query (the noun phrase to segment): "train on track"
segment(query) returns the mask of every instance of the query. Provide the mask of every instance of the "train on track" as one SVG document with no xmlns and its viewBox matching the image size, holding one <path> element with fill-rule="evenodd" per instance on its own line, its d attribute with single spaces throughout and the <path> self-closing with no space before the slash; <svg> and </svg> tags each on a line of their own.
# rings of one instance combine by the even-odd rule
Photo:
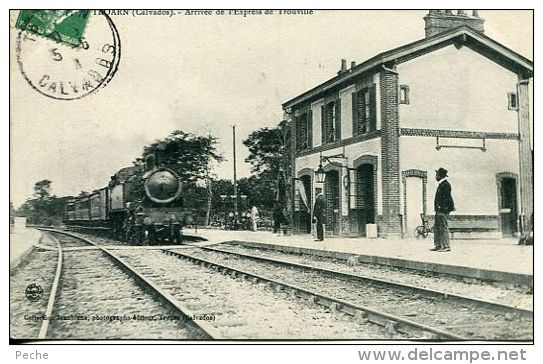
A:
<svg viewBox="0 0 543 364">
<path fill-rule="evenodd" d="M 190 209 L 183 208 L 182 180 L 172 169 L 155 165 L 154 156 L 149 155 L 144 166 L 136 166 L 123 168 L 112 176 L 108 186 L 96 190 L 91 194 L 74 198 L 65 205 L 64 223 L 71 230 L 91 231 L 95 232 L 99 231 L 115 238 L 140 244 L 164 241 L 177 242 L 182 241 L 182 228 L 192 221 Z"/>
</svg>

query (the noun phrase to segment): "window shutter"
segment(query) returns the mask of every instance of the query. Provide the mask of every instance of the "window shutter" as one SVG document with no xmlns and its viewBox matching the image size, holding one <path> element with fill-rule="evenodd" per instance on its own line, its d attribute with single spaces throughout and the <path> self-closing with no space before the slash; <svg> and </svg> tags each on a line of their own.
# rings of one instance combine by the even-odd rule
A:
<svg viewBox="0 0 543 364">
<path fill-rule="evenodd" d="M 376 88 L 375 84 L 373 84 L 370 89 L 370 131 L 375 131 L 376 129 Z"/>
<path fill-rule="evenodd" d="M 302 126 L 301 140 L 302 142 L 302 149 L 307 149 L 308 147 L 308 122 L 307 118 L 308 114 L 304 113 L 300 118 Z"/>
<path fill-rule="evenodd" d="M 296 151 L 299 151 L 300 149 L 300 127 L 299 116 L 295 116 L 294 118 L 295 134 L 294 138 L 295 136 Z"/>
<path fill-rule="evenodd" d="M 358 130 L 358 112 L 357 93 L 353 91 L 352 96 L 352 130 L 353 136 L 359 135 Z"/>
<path fill-rule="evenodd" d="M 342 99 L 338 98 L 335 103 L 335 140 L 340 140 L 341 138 L 341 100 Z"/>
<path fill-rule="evenodd" d="M 308 148 L 311 148 L 313 145 L 312 138 L 313 130 L 312 132 L 313 119 L 313 115 L 312 110 L 309 110 L 307 114 L 307 138 Z"/>
<path fill-rule="evenodd" d="M 367 122 L 366 117 L 365 96 L 368 89 L 363 89 L 357 93 L 358 116 L 357 127 L 358 125 L 358 131 L 359 135 L 361 135 L 367 133 L 366 126 Z"/>
<path fill-rule="evenodd" d="M 325 144 L 326 142 L 327 127 L 326 126 L 326 120 L 325 105 L 321 106 L 321 135 L 322 141 L 321 139 L 322 144 Z"/>
</svg>

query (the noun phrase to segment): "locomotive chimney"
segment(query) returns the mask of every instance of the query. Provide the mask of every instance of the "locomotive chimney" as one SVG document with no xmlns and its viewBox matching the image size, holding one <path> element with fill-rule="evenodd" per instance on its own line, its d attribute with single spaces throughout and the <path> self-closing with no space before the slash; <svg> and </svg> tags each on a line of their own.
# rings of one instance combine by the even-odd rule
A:
<svg viewBox="0 0 543 364">
<path fill-rule="evenodd" d="M 149 171 L 155 168 L 155 158 L 154 154 L 151 154 L 146 157 L 146 171 Z"/>
</svg>

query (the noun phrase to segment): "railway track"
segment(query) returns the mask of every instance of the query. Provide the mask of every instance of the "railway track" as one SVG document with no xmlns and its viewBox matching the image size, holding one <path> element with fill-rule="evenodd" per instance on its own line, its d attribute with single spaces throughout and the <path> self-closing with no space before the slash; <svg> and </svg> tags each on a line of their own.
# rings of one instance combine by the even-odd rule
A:
<svg viewBox="0 0 543 364">
<path fill-rule="evenodd" d="M 364 321 L 356 322 L 346 315 L 338 314 L 328 307 L 323 308 L 308 301 L 303 301 L 289 292 L 276 290 L 270 286 L 260 286 L 239 277 L 231 276 L 225 272 L 183 261 L 155 250 L 145 252 L 140 250 L 121 250 L 120 254 L 145 276 L 156 280 L 158 284 L 182 302 L 195 311 L 196 315 L 211 315 L 215 318 L 210 324 L 218 334 L 217 338 L 242 340 L 299 339 L 307 340 L 324 339 L 331 340 L 401 338 L 406 339 L 406 336 L 396 332 L 389 332 L 385 329 Z"/>
<path fill-rule="evenodd" d="M 248 253 L 246 248 L 240 249 L 234 246 L 223 249 L 210 246 L 203 246 L 199 248 L 207 251 L 228 254 L 235 256 L 272 263 L 295 267 L 302 269 L 319 272 L 351 281 L 358 281 L 364 283 L 378 285 L 389 288 L 422 295 L 443 300 L 446 300 L 460 304 L 471 305 L 492 310 L 506 314 L 528 318 L 533 318 L 533 310 L 521 307 L 517 307 L 504 303 L 497 302 L 462 294 L 434 289 L 377 277 L 369 274 L 351 273 L 338 269 L 338 265 L 321 266 L 304 263 L 304 258 L 282 259 L 272 252 L 271 254 L 258 251 L 256 255 Z M 375 274 L 376 269 L 374 266 L 371 270 L 367 269 L 371 274 Z M 406 276 L 406 270 L 401 273 Z M 391 271 L 385 270 L 387 275 Z M 286 257 L 283 253 L 281 257 Z"/>
<path fill-rule="evenodd" d="M 116 250 L 114 255 L 105 245 L 106 239 L 97 244 L 74 234 L 56 231 L 49 231 L 58 242 L 59 266 L 79 267 L 83 272 L 68 273 L 74 277 L 71 282 L 61 281 L 58 292 L 50 295 L 49 306 L 58 307 L 54 300 L 64 299 L 68 302 L 90 293 L 92 289 L 75 290 L 72 286 L 84 287 L 87 283 L 85 276 L 96 277 L 104 275 L 103 268 L 107 263 L 122 266 L 122 274 L 130 276 L 146 294 L 163 303 L 162 309 L 182 309 L 183 315 L 204 320 L 189 320 L 189 325 L 197 323 L 188 333 L 174 333 L 162 328 L 157 328 L 161 338 L 256 339 L 410 339 L 458 341 L 469 340 L 496 340 L 533 341 L 533 312 L 495 303 L 435 290 L 317 267 L 262 255 L 255 255 L 210 247 L 185 247 L 173 249 L 152 250 L 139 248 Z M 77 324 L 60 321 L 51 322 L 40 331 L 40 337 L 66 338 L 59 332 L 77 336 Z M 115 297 L 98 297 L 99 302 L 114 302 L 115 308 L 118 301 Z M 100 338 L 115 338 L 103 333 L 113 326 L 103 324 Z M 106 273 L 108 285 L 117 284 L 116 276 Z M 84 261 L 93 261 L 94 272 Z M 93 251 L 85 250 L 84 245 L 92 246 Z M 324 306 L 318 311 L 315 307 Z"/>
<path fill-rule="evenodd" d="M 377 339 L 387 338 L 398 339 L 407 339 L 401 333 L 375 326 L 366 320 L 354 321 L 347 316 L 317 306 L 310 302 L 304 302 L 286 292 L 277 292 L 273 290 L 263 290 L 244 280 L 234 280 L 220 272 L 189 263 L 184 264 L 174 257 L 168 256 L 157 250 L 142 249 L 138 247 L 134 249 L 124 249 L 115 251 L 115 259 L 121 261 L 140 277 L 177 303 L 190 312 L 192 317 L 204 319 L 209 337 L 215 339 Z M 69 236 L 68 242 L 74 250 L 73 240 L 89 241 L 64 232 L 60 236 Z M 85 252 L 85 257 L 90 257 L 88 250 L 79 249 L 71 251 L 75 256 Z M 104 269 L 105 264 L 93 257 L 93 265 Z M 74 327 L 63 327 L 64 332 L 74 331 Z M 116 282 L 115 277 L 109 276 L 109 281 Z"/>
<path fill-rule="evenodd" d="M 202 247 L 189 250 L 177 251 L 169 250 L 164 252 L 185 259 L 256 280 L 268 282 L 284 289 L 290 289 L 323 305 L 329 306 L 357 317 L 362 316 L 378 324 L 393 328 L 412 337 L 429 337 L 442 340 L 512 340 L 525 341 L 533 339 L 533 311 L 526 310 L 467 297 L 369 277 L 358 276 L 336 271 L 276 259 L 233 252 L 210 247 Z"/>
<path fill-rule="evenodd" d="M 213 329 L 204 322 L 191 320 L 192 312 L 151 281 L 140 274 L 128 263 L 108 249 L 99 246 L 88 240 L 63 232 L 47 229 L 40 229 L 57 244 L 57 264 L 56 271 L 50 291 L 46 310 L 42 317 L 42 324 L 38 335 L 38 339 L 172 339 L 214 339 Z M 77 247 L 92 246 L 94 250 L 72 250 Z"/>
</svg>

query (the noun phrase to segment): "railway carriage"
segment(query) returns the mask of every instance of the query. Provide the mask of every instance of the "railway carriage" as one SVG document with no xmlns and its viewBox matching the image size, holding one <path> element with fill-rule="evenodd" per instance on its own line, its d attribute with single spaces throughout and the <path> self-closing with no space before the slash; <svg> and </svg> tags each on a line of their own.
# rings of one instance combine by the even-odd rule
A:
<svg viewBox="0 0 543 364">
<path fill-rule="evenodd" d="M 75 222 L 84 223 L 82 224 L 87 224 L 90 218 L 90 206 L 89 197 L 87 196 L 80 199 L 76 200 L 75 205 Z"/>
<path fill-rule="evenodd" d="M 108 214 L 108 195 L 109 195 L 107 187 L 98 190 L 89 196 L 89 207 L 90 213 L 89 220 L 93 222 L 100 223 L 106 223 Z"/>
<path fill-rule="evenodd" d="M 75 221 L 76 220 L 75 203 L 74 201 L 70 202 L 65 205 L 65 215 L 64 217 L 65 223 L 71 223 Z"/>
</svg>

